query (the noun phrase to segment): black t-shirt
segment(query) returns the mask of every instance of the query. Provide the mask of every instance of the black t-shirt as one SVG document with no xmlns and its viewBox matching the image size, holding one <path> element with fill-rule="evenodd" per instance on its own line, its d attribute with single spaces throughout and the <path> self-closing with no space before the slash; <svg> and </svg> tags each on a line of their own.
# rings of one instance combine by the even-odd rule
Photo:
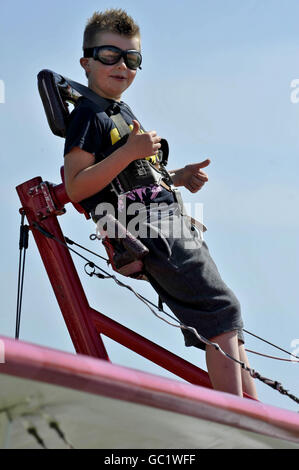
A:
<svg viewBox="0 0 299 470">
<path fill-rule="evenodd" d="M 117 143 L 120 139 L 118 131 L 113 122 L 105 112 L 101 112 L 96 104 L 83 97 L 79 99 L 75 108 L 70 115 L 65 142 L 64 155 L 68 154 L 72 148 L 77 147 L 94 155 L 96 164 L 104 158 L 103 152 Z M 130 192 L 126 197 L 127 208 L 131 202 L 141 202 L 148 206 L 153 202 L 158 203 L 163 202 L 171 205 L 174 200 L 172 193 L 160 186 L 155 185 L 152 185 Z M 86 211 L 90 212 L 96 207 L 98 203 L 104 201 L 112 203 L 116 209 L 119 205 L 119 201 L 117 196 L 111 189 L 110 184 L 98 193 L 80 202 Z M 128 105 L 123 102 L 117 102 L 121 114 L 130 127 L 132 124 L 132 120 L 136 118 Z M 116 103 L 111 99 L 111 104 Z"/>
</svg>

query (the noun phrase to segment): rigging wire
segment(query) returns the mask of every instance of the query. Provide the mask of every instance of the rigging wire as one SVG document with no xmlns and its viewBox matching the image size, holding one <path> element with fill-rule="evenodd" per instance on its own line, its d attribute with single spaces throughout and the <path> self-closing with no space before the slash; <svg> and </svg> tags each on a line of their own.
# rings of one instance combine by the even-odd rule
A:
<svg viewBox="0 0 299 470">
<path fill-rule="evenodd" d="M 20 326 L 21 312 L 22 301 L 23 295 L 24 277 L 26 256 L 26 251 L 28 247 L 29 235 L 29 227 L 24 224 L 25 211 L 21 211 L 21 215 L 20 235 L 19 240 L 19 267 L 18 276 L 17 299 L 16 319 L 15 334 L 15 339 L 19 339 Z"/>
<path fill-rule="evenodd" d="M 247 349 L 246 350 L 247 352 L 262 356 L 263 357 L 264 357 L 276 360 L 284 361 L 288 362 L 297 363 L 299 362 L 298 360 L 282 358 L 274 356 L 267 355 L 259 352 Z"/>
<path fill-rule="evenodd" d="M 155 316 L 172 326 L 190 331 L 201 341 L 206 344 L 212 346 L 223 355 L 228 358 L 239 364 L 243 370 L 246 370 L 252 377 L 261 381 L 272 388 L 276 390 L 280 393 L 287 396 L 298 404 L 299 404 L 299 398 L 284 388 L 280 382 L 264 377 L 256 371 L 248 366 L 243 362 L 233 357 L 224 351 L 222 349 L 218 344 L 210 341 L 198 333 L 195 328 L 185 325 L 160 307 L 155 305 L 150 301 L 137 292 L 129 285 L 116 278 L 116 276 L 109 273 L 72 248 L 69 247 L 66 242 L 59 239 L 45 229 L 38 223 L 33 222 L 32 227 L 40 231 L 45 236 L 64 246 L 65 247 L 87 262 L 85 266 L 85 271 L 90 277 L 94 275 L 101 278 L 111 278 L 119 285 L 128 289 L 138 298 L 144 303 L 145 303 Z M 175 324 L 167 320 L 153 310 L 150 305 L 154 305 L 157 309 L 180 325 Z M 68 238 L 65 238 L 69 244 L 77 244 Z M 87 265 L 94 270 L 89 273 L 86 270 Z M 105 274 L 95 273 L 95 268 Z M 84 247 L 80 246 L 81 248 L 85 249 Z"/>
<path fill-rule="evenodd" d="M 252 336 L 280 350 L 297 359 L 299 359 L 299 356 L 294 355 L 293 353 L 289 352 L 286 350 L 266 340 L 265 339 L 258 336 L 244 329 L 243 330 L 243 331 Z M 295 360 L 294 362 L 296 362 Z"/>
</svg>

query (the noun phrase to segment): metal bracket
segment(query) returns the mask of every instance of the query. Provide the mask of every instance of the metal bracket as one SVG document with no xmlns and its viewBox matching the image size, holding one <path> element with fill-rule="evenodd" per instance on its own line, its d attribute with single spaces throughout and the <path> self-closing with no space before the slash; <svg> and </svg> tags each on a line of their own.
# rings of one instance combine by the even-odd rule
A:
<svg viewBox="0 0 299 470">
<path fill-rule="evenodd" d="M 43 220 L 52 215 L 63 215 L 66 211 L 64 207 L 56 207 L 52 196 L 51 191 L 50 183 L 46 182 L 42 182 L 38 185 L 30 188 L 27 194 L 32 197 L 38 197 L 41 204 L 41 206 L 36 214 L 39 220 Z"/>
</svg>

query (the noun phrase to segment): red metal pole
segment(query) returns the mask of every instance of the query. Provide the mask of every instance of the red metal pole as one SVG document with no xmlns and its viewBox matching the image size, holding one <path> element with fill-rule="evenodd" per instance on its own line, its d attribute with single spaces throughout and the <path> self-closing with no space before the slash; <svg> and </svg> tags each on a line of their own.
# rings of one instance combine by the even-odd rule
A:
<svg viewBox="0 0 299 470">
<path fill-rule="evenodd" d="M 92 308 L 91 307 L 90 314 L 98 331 L 103 334 L 156 364 L 189 382 L 194 384 L 203 386 L 207 388 L 212 388 L 208 373 L 149 340 L 113 320 Z"/>
<path fill-rule="evenodd" d="M 104 345 L 96 330 L 93 321 L 88 315 L 89 306 L 81 283 L 68 249 L 55 241 L 46 237 L 36 229 L 32 229 L 35 240 L 48 275 L 75 348 L 76 352 L 108 360 L 108 356 Z M 45 229 L 59 239 L 64 242 L 64 238 L 59 224 L 56 215 L 50 213 L 46 216 L 47 212 L 51 212 L 51 200 L 48 201 L 49 195 L 46 194 L 46 187 L 43 192 L 41 189 L 42 178 L 38 177 L 21 184 L 16 188 L 31 229 L 34 222 L 39 223 Z"/>
</svg>

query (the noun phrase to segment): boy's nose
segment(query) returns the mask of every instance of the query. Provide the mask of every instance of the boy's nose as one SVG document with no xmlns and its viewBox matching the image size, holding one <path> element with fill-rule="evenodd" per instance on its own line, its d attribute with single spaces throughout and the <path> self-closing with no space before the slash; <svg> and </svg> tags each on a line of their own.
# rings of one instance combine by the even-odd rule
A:
<svg viewBox="0 0 299 470">
<path fill-rule="evenodd" d="M 122 68 L 126 69 L 127 67 L 124 61 L 124 59 L 122 56 L 118 62 L 117 61 L 117 66 L 118 68 Z"/>
</svg>

